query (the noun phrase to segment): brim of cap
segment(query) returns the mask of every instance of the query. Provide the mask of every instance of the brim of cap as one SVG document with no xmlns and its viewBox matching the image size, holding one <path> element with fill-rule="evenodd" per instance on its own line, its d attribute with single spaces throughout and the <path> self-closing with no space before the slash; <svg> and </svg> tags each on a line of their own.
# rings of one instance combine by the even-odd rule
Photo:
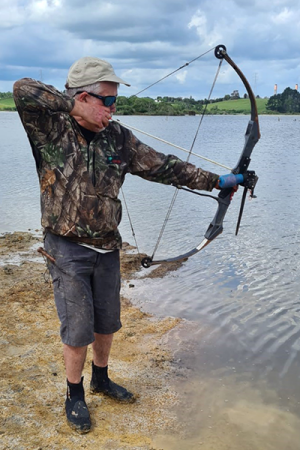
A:
<svg viewBox="0 0 300 450">
<path fill-rule="evenodd" d="M 123 84 L 129 87 L 131 85 L 129 84 L 117 76 L 116 75 L 112 75 L 108 77 L 100 77 L 102 78 L 96 81 L 104 81 L 113 82 L 121 84 Z"/>
</svg>

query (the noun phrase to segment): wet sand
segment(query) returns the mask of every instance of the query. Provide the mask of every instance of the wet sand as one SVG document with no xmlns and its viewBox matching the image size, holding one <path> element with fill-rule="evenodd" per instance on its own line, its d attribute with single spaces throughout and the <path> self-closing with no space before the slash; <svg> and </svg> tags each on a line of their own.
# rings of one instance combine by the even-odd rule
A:
<svg viewBox="0 0 300 450">
<path fill-rule="evenodd" d="M 122 298 L 122 330 L 115 335 L 109 369 L 110 377 L 136 394 L 137 400 L 134 404 L 122 405 L 102 396 L 91 395 L 88 388 L 91 374 L 91 353 L 89 349 L 84 371 L 86 396 L 92 419 L 92 431 L 82 437 L 69 428 L 65 420 L 64 403 L 66 386 L 61 344 L 59 334 L 59 326 L 54 303 L 50 278 L 43 260 L 36 251 L 42 240 L 28 233 L 5 234 L 0 239 L 0 299 L 1 334 L 0 339 L 1 414 L 0 425 L 0 449 L 53 449 L 57 450 L 78 448 L 95 449 L 131 449 L 148 450 L 156 448 L 152 439 L 158 434 L 175 431 L 177 425 L 173 406 L 179 402 L 178 395 L 172 386 L 172 380 L 175 376 L 176 365 L 166 344 L 162 345 L 161 338 L 179 323 L 179 319 L 171 318 L 160 320 L 133 307 L 128 299 Z M 121 262 L 123 282 L 127 282 L 136 270 L 140 269 L 140 258 L 122 251 Z"/>
</svg>

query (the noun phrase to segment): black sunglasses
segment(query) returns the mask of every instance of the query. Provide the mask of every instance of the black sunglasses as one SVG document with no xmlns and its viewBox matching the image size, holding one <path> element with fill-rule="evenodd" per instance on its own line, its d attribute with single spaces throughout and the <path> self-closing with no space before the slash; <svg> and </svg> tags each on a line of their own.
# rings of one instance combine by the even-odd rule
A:
<svg viewBox="0 0 300 450">
<path fill-rule="evenodd" d="M 104 106 L 109 107 L 113 105 L 116 101 L 117 97 L 115 96 L 101 96 L 93 93 L 87 92 L 87 94 L 101 100 L 103 102 Z M 76 95 L 82 93 L 87 91 L 78 91 L 76 94 Z"/>
</svg>

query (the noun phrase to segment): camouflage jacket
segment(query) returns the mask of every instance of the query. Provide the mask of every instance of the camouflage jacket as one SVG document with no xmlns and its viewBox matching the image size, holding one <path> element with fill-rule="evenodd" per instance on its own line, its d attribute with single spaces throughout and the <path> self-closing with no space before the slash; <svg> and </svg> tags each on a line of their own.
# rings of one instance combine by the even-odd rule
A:
<svg viewBox="0 0 300 450">
<path fill-rule="evenodd" d="M 41 195 L 42 226 L 55 234 L 67 237 L 75 241 L 88 243 L 104 249 L 121 248 L 121 237 L 117 228 L 121 220 L 122 208 L 118 195 L 126 174 L 130 173 L 151 181 L 162 183 L 187 186 L 192 189 L 206 190 L 211 191 L 216 183 L 218 176 L 182 161 L 175 156 L 162 154 L 141 142 L 127 129 L 113 122 L 103 131 L 96 134 L 89 145 L 83 135 L 77 122 L 69 114 L 74 106 L 74 100 L 54 88 L 31 79 L 26 78 L 16 82 L 14 86 L 14 97 L 18 112 L 29 139 L 35 159 L 39 178 Z"/>
</svg>

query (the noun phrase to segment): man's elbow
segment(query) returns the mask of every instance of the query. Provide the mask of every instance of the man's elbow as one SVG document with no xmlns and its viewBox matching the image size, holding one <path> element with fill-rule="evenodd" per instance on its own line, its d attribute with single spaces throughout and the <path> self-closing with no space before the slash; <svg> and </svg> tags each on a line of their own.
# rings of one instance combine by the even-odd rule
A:
<svg viewBox="0 0 300 450">
<path fill-rule="evenodd" d="M 13 92 L 14 96 L 18 94 L 24 87 L 27 84 L 31 81 L 33 81 L 29 78 L 24 78 L 17 80 L 13 85 Z"/>
<path fill-rule="evenodd" d="M 19 97 L 20 93 L 21 90 L 24 85 L 24 80 L 26 79 L 19 79 L 21 80 L 17 80 L 13 85 L 13 94 L 14 98 Z"/>
<path fill-rule="evenodd" d="M 20 80 L 16 81 L 13 85 L 13 92 L 14 96 L 17 94 L 20 88 L 22 83 L 20 82 L 23 80 Z"/>
</svg>

